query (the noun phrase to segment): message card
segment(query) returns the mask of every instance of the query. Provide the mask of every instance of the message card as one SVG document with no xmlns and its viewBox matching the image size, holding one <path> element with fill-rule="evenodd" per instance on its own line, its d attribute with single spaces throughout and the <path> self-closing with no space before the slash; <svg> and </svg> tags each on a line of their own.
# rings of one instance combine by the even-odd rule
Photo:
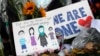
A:
<svg viewBox="0 0 100 56">
<path fill-rule="evenodd" d="M 87 0 L 83 1 L 81 1 L 67 6 L 63 7 L 50 11 L 47 12 L 47 16 L 48 16 L 52 17 L 54 25 L 55 25 L 55 31 L 58 35 L 57 34 L 58 37 L 61 36 L 65 38 L 66 39 L 68 39 L 74 37 L 78 35 L 82 29 L 82 28 L 86 27 L 84 28 L 89 28 L 91 23 L 91 21 L 93 18 L 92 12 L 91 11 Z"/>
<path fill-rule="evenodd" d="M 40 18 L 28 20 L 23 21 L 15 22 L 12 23 L 13 27 L 13 31 L 15 46 L 17 56 L 18 55 L 27 55 L 32 54 L 36 52 L 42 52 L 48 49 L 53 49 L 51 50 L 58 49 L 59 48 L 59 44 L 58 43 L 55 35 L 55 31 L 53 30 L 55 30 L 54 25 L 52 22 L 53 22 L 53 19 L 50 17 L 46 17 L 44 18 Z"/>
</svg>

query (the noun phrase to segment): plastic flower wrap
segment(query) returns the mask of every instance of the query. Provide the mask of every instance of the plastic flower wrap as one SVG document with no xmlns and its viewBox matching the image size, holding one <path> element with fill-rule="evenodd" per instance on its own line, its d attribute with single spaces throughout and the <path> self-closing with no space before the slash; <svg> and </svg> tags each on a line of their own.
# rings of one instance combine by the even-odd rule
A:
<svg viewBox="0 0 100 56">
<path fill-rule="evenodd" d="M 88 43 L 92 42 L 95 46 L 95 44 L 99 45 L 100 43 L 100 34 L 95 28 L 91 28 L 87 30 L 84 30 L 73 40 L 72 44 L 73 48 L 77 48 L 82 49 L 80 48 L 85 48 L 85 47 L 87 44 Z"/>
<path fill-rule="evenodd" d="M 39 7 L 47 8 L 47 6 L 53 1 L 51 0 L 34 0 L 34 1 L 39 9 Z"/>
</svg>

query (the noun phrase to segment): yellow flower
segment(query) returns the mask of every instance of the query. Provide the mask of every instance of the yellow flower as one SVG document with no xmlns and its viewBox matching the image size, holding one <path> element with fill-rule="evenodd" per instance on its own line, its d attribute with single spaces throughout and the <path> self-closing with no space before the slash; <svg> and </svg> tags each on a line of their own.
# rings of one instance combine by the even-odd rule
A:
<svg viewBox="0 0 100 56">
<path fill-rule="evenodd" d="M 25 6 L 24 4 L 23 13 L 25 15 L 32 15 L 35 9 L 35 3 L 31 1 L 27 1 L 29 2 L 26 2 Z"/>
<path fill-rule="evenodd" d="M 41 7 L 39 11 L 40 11 L 42 17 L 45 17 L 46 16 L 46 12 L 44 8 Z"/>
</svg>

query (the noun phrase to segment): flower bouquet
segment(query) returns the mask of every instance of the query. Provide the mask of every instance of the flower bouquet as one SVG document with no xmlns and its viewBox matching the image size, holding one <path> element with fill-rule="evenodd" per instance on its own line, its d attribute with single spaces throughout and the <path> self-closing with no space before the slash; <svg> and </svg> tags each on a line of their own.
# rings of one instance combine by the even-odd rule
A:
<svg viewBox="0 0 100 56">
<path fill-rule="evenodd" d="M 2 29 L 6 31 L 3 32 L 5 32 L 9 35 L 4 35 L 8 38 L 10 39 L 6 41 L 9 41 L 11 48 L 8 49 L 11 49 L 11 52 L 14 56 L 17 54 L 15 54 L 15 50 L 14 46 L 15 48 L 14 43 L 13 35 L 12 26 L 12 22 L 20 21 L 30 19 L 34 19 L 39 17 L 43 17 L 46 16 L 45 10 L 42 6 L 38 7 L 37 7 L 36 3 L 32 0 L 0 0 L 0 7 L 3 9 L 0 9 L 0 16 L 1 18 L 0 19 L 3 21 L 6 28 L 7 29 Z M 10 51 L 10 50 L 7 49 L 7 51 Z M 10 54 L 5 54 L 8 55 Z"/>
<path fill-rule="evenodd" d="M 39 7 L 39 9 L 36 4 L 33 0 L 8 0 L 8 7 L 10 10 L 11 11 L 15 14 L 15 17 L 16 15 L 19 21 L 22 20 L 35 18 L 42 17 L 46 16 L 45 9 L 43 7 Z"/>
</svg>

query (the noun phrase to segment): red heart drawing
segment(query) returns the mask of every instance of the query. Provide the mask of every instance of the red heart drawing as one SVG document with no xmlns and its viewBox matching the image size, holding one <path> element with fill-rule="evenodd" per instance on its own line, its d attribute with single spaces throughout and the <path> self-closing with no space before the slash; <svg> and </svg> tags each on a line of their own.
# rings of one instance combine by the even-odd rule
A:
<svg viewBox="0 0 100 56">
<path fill-rule="evenodd" d="M 92 16 L 89 16 L 85 19 L 87 20 L 79 19 L 78 23 L 82 26 L 86 27 L 90 27 L 92 18 Z"/>
</svg>

